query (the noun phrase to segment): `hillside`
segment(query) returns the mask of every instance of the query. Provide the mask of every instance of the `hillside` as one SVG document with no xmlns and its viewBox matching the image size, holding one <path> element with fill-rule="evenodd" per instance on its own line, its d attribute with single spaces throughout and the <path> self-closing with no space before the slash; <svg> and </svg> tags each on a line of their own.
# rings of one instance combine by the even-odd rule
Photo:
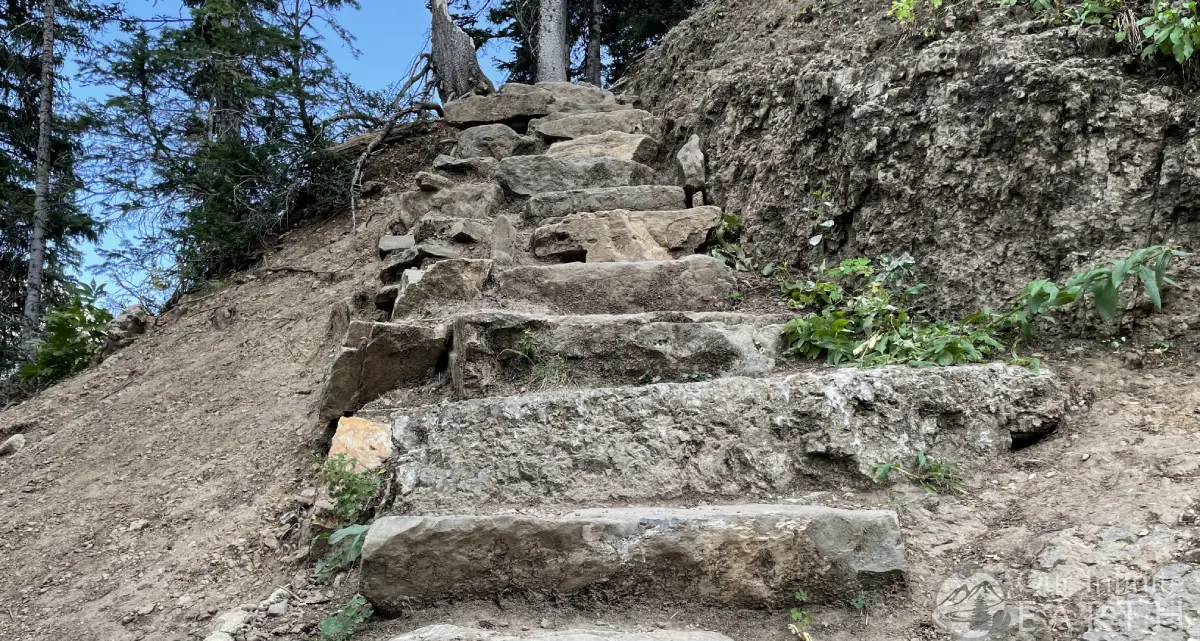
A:
<svg viewBox="0 0 1200 641">
<path fill-rule="evenodd" d="M 449 102 L 440 121 L 403 128 L 368 165 L 357 229 L 346 214 L 289 232 L 259 265 L 166 311 L 144 336 L 92 369 L 0 414 L 0 439 L 21 432 L 28 443 L 0 465 L 0 640 L 317 639 L 320 621 L 361 593 L 376 610 L 354 641 L 668 641 L 969 639 L 1125 641 L 1200 637 L 1197 594 L 1200 391 L 1194 354 L 1200 297 L 1194 257 L 1177 262 L 1159 314 L 1139 290 L 1124 289 L 1119 321 L 1095 321 L 1081 302 L 1019 352 L 1003 348 L 944 367 L 837 367 L 795 356 L 785 323 L 811 308 L 781 300 L 780 288 L 826 261 L 911 252 L 923 291 L 912 308 L 934 320 L 1008 302 L 1030 279 L 1064 280 L 1075 270 L 1153 243 L 1195 248 L 1200 165 L 1194 93 L 1176 76 L 1137 65 L 1096 30 L 1043 25 L 1021 10 L 956 4 L 934 34 L 901 29 L 874 3 L 712 2 L 674 30 L 612 91 L 569 83 L 507 84 L 498 94 Z M 314 472 L 332 450 L 353 453 L 382 480 L 360 513 L 342 519 Z M 313 577 L 323 546 L 314 536 L 362 521 L 362 559 L 324 584 Z M 689 205 L 676 154 L 695 133 L 706 161 L 706 202 Z M 729 214 L 745 222 L 738 242 L 751 269 L 731 268 Z M 841 282 L 858 296 L 884 289 Z"/>
</svg>

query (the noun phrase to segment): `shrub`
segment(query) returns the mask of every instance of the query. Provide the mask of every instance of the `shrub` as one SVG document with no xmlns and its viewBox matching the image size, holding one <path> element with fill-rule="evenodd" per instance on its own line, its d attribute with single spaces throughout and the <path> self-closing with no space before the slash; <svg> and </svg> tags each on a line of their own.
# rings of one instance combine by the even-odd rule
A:
<svg viewBox="0 0 1200 641">
<path fill-rule="evenodd" d="M 328 486 L 335 509 L 335 514 L 342 525 L 360 523 L 381 481 L 377 473 L 356 471 L 357 460 L 341 454 L 325 459 L 318 472 L 318 480 Z"/>
<path fill-rule="evenodd" d="M 371 618 L 373 614 L 373 609 L 367 600 L 361 595 L 356 595 L 335 614 L 319 622 L 319 641 L 346 641 L 352 637 L 361 625 Z"/>
<path fill-rule="evenodd" d="M 41 383 L 50 383 L 87 369 L 94 361 L 96 356 L 105 343 L 107 325 L 114 319 L 111 313 L 95 304 L 103 294 L 103 287 L 93 284 L 76 286 L 68 303 L 54 308 L 44 315 L 44 338 L 36 341 L 34 360 L 21 366 L 17 376 L 24 381 L 36 380 Z"/>
</svg>

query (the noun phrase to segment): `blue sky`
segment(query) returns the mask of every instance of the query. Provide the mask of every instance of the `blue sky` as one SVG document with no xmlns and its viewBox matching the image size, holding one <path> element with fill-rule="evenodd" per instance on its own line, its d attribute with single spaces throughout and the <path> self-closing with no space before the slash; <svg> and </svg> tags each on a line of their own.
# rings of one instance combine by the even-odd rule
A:
<svg viewBox="0 0 1200 641">
<path fill-rule="evenodd" d="M 427 49 L 429 26 L 429 15 L 423 0 L 360 0 L 362 6 L 359 10 L 345 9 L 338 13 L 337 18 L 341 25 L 355 37 L 354 47 L 361 53 L 357 57 L 333 34 L 328 35 L 325 43 L 338 65 L 357 84 L 368 89 L 383 89 L 398 81 L 403 81 L 414 56 Z M 133 15 L 146 16 L 181 13 L 179 0 L 130 0 L 124 4 Z M 93 269 L 100 261 L 91 246 L 85 249 L 85 263 L 82 275 L 83 281 L 93 279 L 106 284 L 110 295 L 119 293 L 116 287 Z M 481 52 L 480 63 L 498 86 L 504 77 L 494 68 L 493 57 L 504 53 L 505 44 L 495 42 Z M 106 87 L 86 87 L 76 83 L 70 87 L 78 97 L 103 99 L 107 94 Z M 101 242 L 102 246 L 116 246 L 116 235 L 111 231 Z M 69 76 L 72 71 L 69 65 L 66 72 Z"/>
</svg>

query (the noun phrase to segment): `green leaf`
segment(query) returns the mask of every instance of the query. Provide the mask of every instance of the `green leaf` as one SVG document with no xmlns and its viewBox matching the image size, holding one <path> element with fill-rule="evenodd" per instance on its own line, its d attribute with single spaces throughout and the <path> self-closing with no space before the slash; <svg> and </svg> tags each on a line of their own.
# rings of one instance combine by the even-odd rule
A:
<svg viewBox="0 0 1200 641">
<path fill-rule="evenodd" d="M 1156 309 L 1161 310 L 1162 306 L 1161 296 L 1154 272 L 1145 266 L 1138 266 L 1138 275 L 1143 284 L 1146 295 L 1151 299 Z"/>
<path fill-rule="evenodd" d="M 761 270 L 761 275 L 767 277 L 773 275 L 775 268 L 775 262 L 768 262 Z"/>
<path fill-rule="evenodd" d="M 1117 288 L 1113 286 L 1111 282 L 1106 281 L 1100 284 L 1093 291 L 1097 313 L 1105 320 L 1115 319 L 1119 296 Z"/>
</svg>

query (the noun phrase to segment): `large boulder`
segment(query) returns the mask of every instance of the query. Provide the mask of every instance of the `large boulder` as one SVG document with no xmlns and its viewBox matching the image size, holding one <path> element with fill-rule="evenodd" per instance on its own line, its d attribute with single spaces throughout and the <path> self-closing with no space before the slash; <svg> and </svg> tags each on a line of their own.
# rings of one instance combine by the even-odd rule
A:
<svg viewBox="0 0 1200 641">
<path fill-rule="evenodd" d="M 482 125 L 500 123 L 522 128 L 532 119 L 551 114 L 554 97 L 549 91 L 535 88 L 529 91 L 502 91 L 488 96 L 471 96 L 446 103 L 443 107 L 445 121 L 455 127 L 466 128 Z"/>
<path fill-rule="evenodd" d="M 492 124 L 469 128 L 459 135 L 454 155 L 460 158 L 483 157 L 502 159 L 510 156 L 531 153 L 536 149 L 537 143 L 535 139 L 520 135 L 510 127 L 502 124 Z"/>
<path fill-rule="evenodd" d="M 554 157 L 593 157 L 606 156 L 646 164 L 654 161 L 659 151 L 659 144 L 653 137 L 642 134 L 633 134 L 616 131 L 606 132 L 553 143 L 545 154 Z"/>
<path fill-rule="evenodd" d="M 664 260 L 693 253 L 707 238 L 708 233 L 719 223 L 722 213 L 718 207 L 699 207 L 689 209 L 669 211 L 634 211 L 622 210 L 594 213 L 583 213 L 567 216 L 562 221 L 535 229 L 529 246 L 536 257 L 570 261 L 582 259 L 586 262 Z"/>
<path fill-rule="evenodd" d="M 643 110 L 630 109 L 607 112 L 579 113 L 540 119 L 530 123 L 530 130 L 548 139 L 572 139 L 614 131 L 625 133 L 643 133 L 656 138 L 662 128 L 662 120 Z"/>
<path fill-rule="evenodd" d="M 723 309 L 735 290 L 736 283 L 732 271 L 711 256 L 693 255 L 681 260 L 645 262 L 573 263 L 547 266 L 522 266 L 498 272 L 498 297 L 507 304 L 527 306 L 561 314 L 618 313 L 636 313 L 654 311 L 713 311 Z"/>
<path fill-rule="evenodd" d="M 380 279 L 383 284 L 390 284 L 398 282 L 405 271 L 422 266 L 427 263 L 461 257 L 462 252 L 458 247 L 444 240 L 431 239 L 417 244 L 410 248 L 393 254 L 386 259 L 380 269 Z"/>
<path fill-rule="evenodd" d="M 1066 414 L 1069 387 L 1053 373 L 997 364 L 923 369 L 899 366 L 870 369 L 824 369 L 768 378 L 729 377 L 710 381 L 538 392 L 521 396 L 481 398 L 443 405 L 407 408 L 390 414 L 398 450 L 409 456 L 394 468 L 406 508 L 418 511 L 493 511 L 538 503 L 577 505 L 719 499 L 734 496 L 752 500 L 871 485 L 875 463 L 913 464 L 919 451 L 968 471 L 1008 457 L 1014 439 L 1027 440 L 1054 430 Z M 612 355 L 635 353 L 630 346 L 609 348 Z M 555 345 L 559 331 L 539 330 Z M 611 363 L 616 383 L 629 380 Z M 651 364 L 650 349 L 644 349 L 638 359 Z"/>
<path fill-rule="evenodd" d="M 455 304 L 479 300 L 492 272 L 493 260 L 460 259 L 440 261 L 422 270 L 410 269 L 402 274 L 401 285 L 393 312 L 393 318 L 417 316 L 451 307 Z"/>
<path fill-rule="evenodd" d="M 655 185 L 633 186 L 569 190 L 534 194 L 525 206 L 528 216 L 536 220 L 567 215 L 582 212 L 593 212 L 624 209 L 629 210 L 678 210 L 686 207 L 685 193 L 682 187 Z"/>
<path fill-rule="evenodd" d="M 436 157 L 431 165 L 433 169 L 463 180 L 482 182 L 486 182 L 492 179 L 498 168 L 498 162 L 495 158 L 483 157 L 461 158 L 441 154 Z"/>
<path fill-rule="evenodd" d="M 470 219 L 491 218 L 504 204 L 504 193 L 500 186 L 494 183 L 468 183 L 436 191 L 415 190 L 403 193 L 400 197 L 398 222 L 407 230 L 412 228 L 421 218 L 427 215 Z"/>
<path fill-rule="evenodd" d="M 577 189 L 645 185 L 654 182 L 653 169 L 639 163 L 608 157 L 575 157 L 557 158 L 543 155 L 509 157 L 500 161 L 497 179 L 513 194 L 528 196 L 538 193 Z"/>
<path fill-rule="evenodd" d="M 390 390 L 415 384 L 432 375 L 447 345 L 448 327 L 439 324 L 395 323 L 377 323 L 354 321 L 349 326 L 343 346 L 334 360 L 321 401 L 321 420 L 329 420 L 351 413 Z"/>
<path fill-rule="evenodd" d="M 386 614 L 450 599 L 489 599 L 513 592 L 541 599 L 584 595 L 604 600 L 647 594 L 660 602 L 749 607 L 782 607 L 790 602 L 796 586 L 811 586 L 813 600 L 830 602 L 874 588 L 900 588 L 907 565 L 896 513 L 885 510 L 844 510 L 817 506 L 757 504 L 690 508 L 623 508 L 582 510 L 558 518 L 523 515 L 481 516 L 408 516 L 379 518 L 369 529 L 362 551 L 362 594 Z"/>
</svg>

